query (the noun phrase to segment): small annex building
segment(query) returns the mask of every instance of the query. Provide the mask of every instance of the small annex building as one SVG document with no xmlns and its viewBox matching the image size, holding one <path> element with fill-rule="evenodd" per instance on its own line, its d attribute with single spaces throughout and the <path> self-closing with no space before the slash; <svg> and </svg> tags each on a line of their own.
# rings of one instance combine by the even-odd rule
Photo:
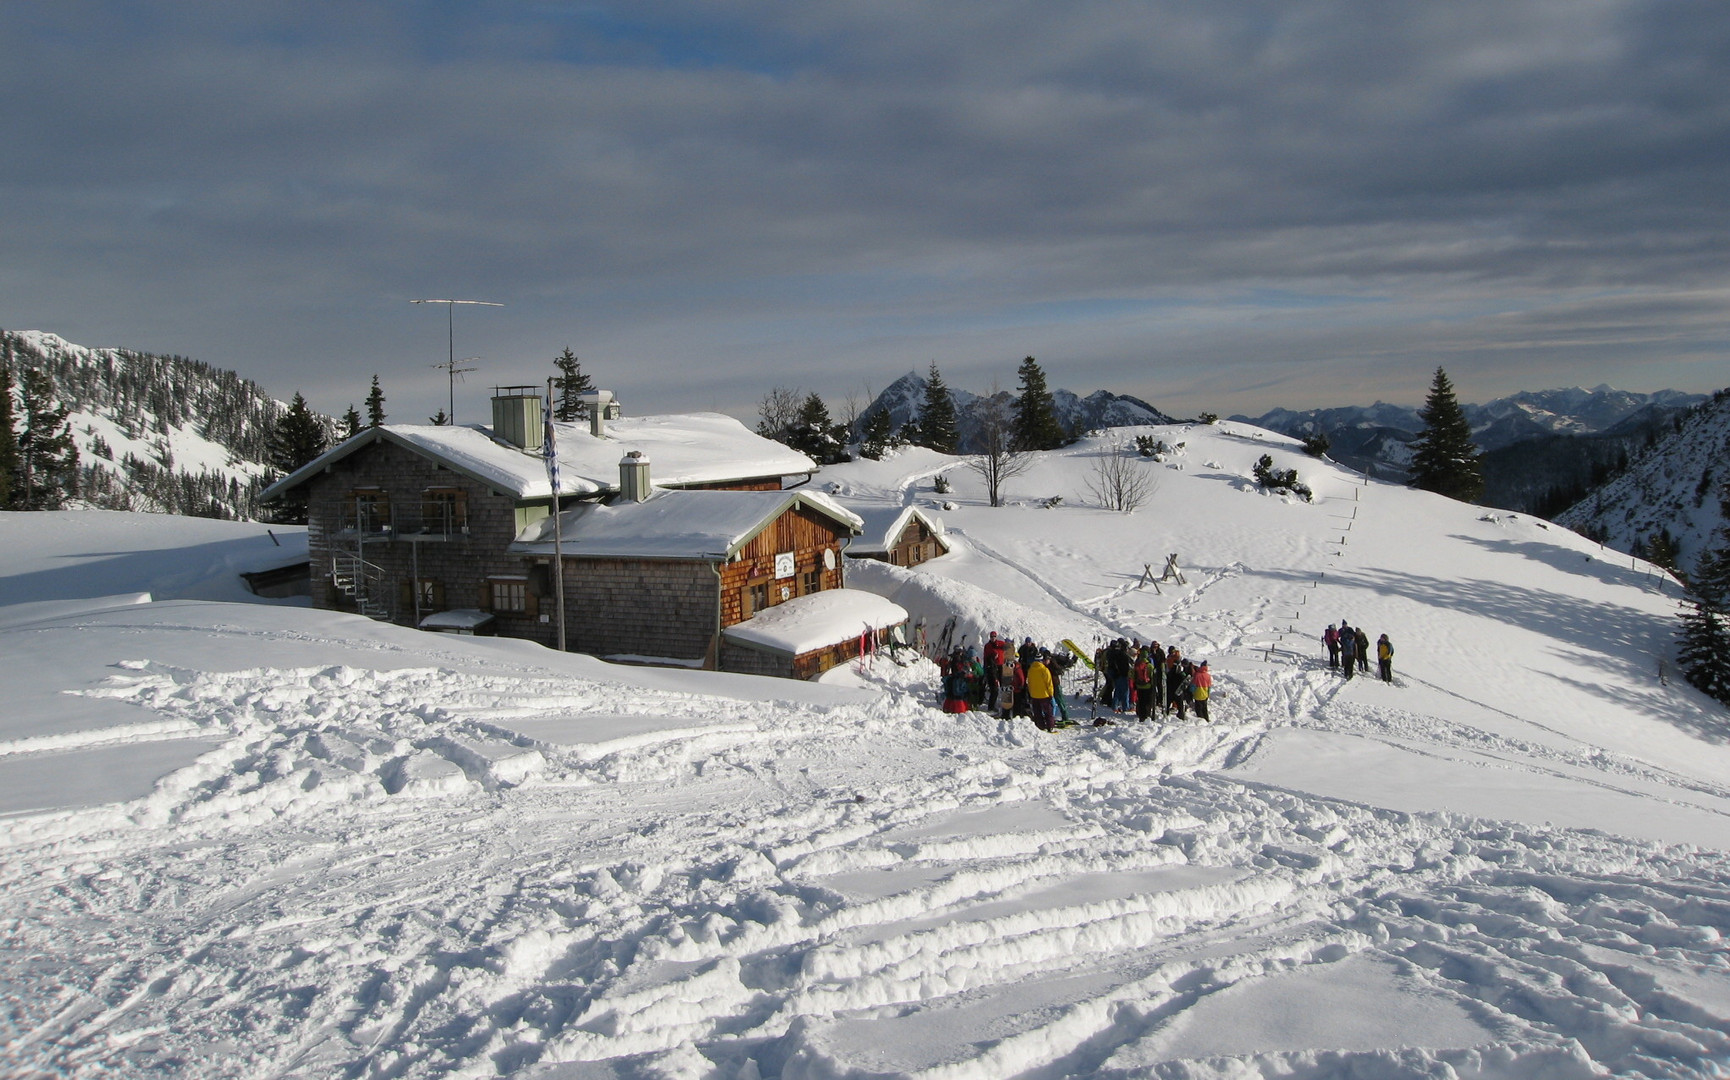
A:
<svg viewBox="0 0 1730 1080">
<path fill-rule="evenodd" d="M 609 502 L 585 503 L 526 529 L 509 549 L 549 579 L 556 559 L 563 562 L 568 647 L 617 660 L 663 663 L 807 679 L 859 654 L 861 635 L 904 622 L 908 613 L 879 596 L 846 589 L 843 552 L 861 524 L 858 517 L 824 494 L 805 490 L 744 492 L 657 489 L 627 481 L 625 493 Z M 758 625 L 796 627 L 793 633 L 748 633 Z M 621 469 L 646 469 L 648 462 L 629 456 Z"/>
<path fill-rule="evenodd" d="M 861 535 L 848 547 L 847 554 L 852 557 L 873 559 L 904 567 L 915 566 L 949 552 L 951 548 L 940 519 L 915 506 L 864 506 L 850 503 L 849 508 L 861 518 Z"/>
</svg>

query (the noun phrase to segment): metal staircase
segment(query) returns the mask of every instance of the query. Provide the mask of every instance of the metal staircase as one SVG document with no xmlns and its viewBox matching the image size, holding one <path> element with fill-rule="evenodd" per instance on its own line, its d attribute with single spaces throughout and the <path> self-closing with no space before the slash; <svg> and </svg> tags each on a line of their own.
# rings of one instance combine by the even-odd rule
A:
<svg viewBox="0 0 1730 1080">
<path fill-rule="evenodd" d="M 393 613 L 383 568 L 365 561 L 358 555 L 338 551 L 332 555 L 332 581 L 337 590 L 354 600 L 360 613 L 376 620 L 388 621 Z"/>
</svg>

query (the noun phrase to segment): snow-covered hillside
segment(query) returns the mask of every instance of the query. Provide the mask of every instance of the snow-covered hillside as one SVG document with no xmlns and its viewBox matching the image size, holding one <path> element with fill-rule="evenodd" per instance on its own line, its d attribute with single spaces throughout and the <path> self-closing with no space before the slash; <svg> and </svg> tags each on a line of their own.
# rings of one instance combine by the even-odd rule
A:
<svg viewBox="0 0 1730 1080">
<path fill-rule="evenodd" d="M 13 365 L 38 369 L 52 378 L 57 403 L 69 408 L 68 424 L 78 450 L 80 467 L 78 503 L 104 508 L 178 512 L 244 518 L 255 515 L 254 494 L 268 476 L 268 441 L 285 406 L 236 374 L 181 357 L 168 357 L 114 348 L 87 348 L 43 331 L 0 332 Z"/>
<path fill-rule="evenodd" d="M 1667 672 L 1676 586 L 1558 527 L 1364 479 L 1305 456 L 1288 437 L 1228 423 L 1144 430 L 1177 448 L 1163 463 L 1135 457 L 1156 488 L 1135 514 L 1099 510 L 1088 493 L 1103 441 L 1042 455 L 993 510 L 963 462 L 923 450 L 827 469 L 816 480 L 845 499 L 930 507 L 957 549 L 915 570 L 858 565 L 849 578 L 974 641 L 988 629 L 1091 644 L 1118 634 L 1177 645 L 1216 670 L 1213 723 L 1123 721 L 1058 730 L 932 709 L 933 665 L 884 657 L 832 671 L 821 685 L 613 666 L 516 642 L 434 636 L 302 608 L 177 600 L 0 607 L 9 708 L 0 714 L 0 989 L 7 1001 L 0 1071 L 57 1076 L 678 1077 L 754 1080 L 830 1077 L 1722 1077 L 1730 1042 L 1730 716 Z M 1322 624 L 1344 618 L 1395 641 L 1395 682 L 1340 679 L 1319 656 Z M 94 564 L 127 541 L 14 515 L 0 520 L 0 552 L 59 529 L 64 550 Z M 1248 477 L 1264 452 L 1315 488 L 1313 503 L 1262 493 Z M 168 553 L 127 562 L 137 592 L 185 562 Z M 0 598 L 43 565 L 0 561 Z M 1175 551 L 1187 581 L 1142 584 Z M 1070 677 L 1070 710 L 1086 721 L 1085 679 Z"/>
<path fill-rule="evenodd" d="M 1691 569 L 1730 520 L 1730 401 L 1730 391 L 1724 391 L 1688 414 L 1680 429 L 1632 462 L 1626 472 L 1557 517 L 1558 522 L 1603 538 L 1611 546 L 1621 550 L 1649 547 L 1660 532 L 1668 532 L 1680 555 L 1678 566 Z"/>
</svg>

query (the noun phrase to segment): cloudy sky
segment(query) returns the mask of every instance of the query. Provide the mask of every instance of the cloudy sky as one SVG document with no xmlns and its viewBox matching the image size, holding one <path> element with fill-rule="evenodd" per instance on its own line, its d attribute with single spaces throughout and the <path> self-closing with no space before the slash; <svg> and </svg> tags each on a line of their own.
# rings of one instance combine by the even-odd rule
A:
<svg viewBox="0 0 1730 1080">
<path fill-rule="evenodd" d="M 1068 3 L 574 2 L 555 0 L 112 2 L 8 0 L 0 4 L 0 327 L 51 330 L 75 342 L 193 355 L 338 413 L 379 373 L 397 420 L 419 419 L 443 404 L 447 314 L 411 298 L 483 298 L 506 306 L 456 310 L 454 354 L 480 357 L 457 419 L 480 420 L 488 385 L 542 380 L 565 345 L 634 412 L 716 407 L 748 417 L 771 385 L 819 391 L 834 405 L 936 361 L 952 386 L 1013 388 L 1019 358 L 1037 355 L 1055 386 L 1137 394 L 1172 412 L 1258 413 L 1270 407 L 1420 400 L 1436 365 L 1447 367 L 1465 401 L 1570 384 L 1704 391 L 1730 384 L 1730 7 L 1721 0 L 1526 0 Z"/>
</svg>

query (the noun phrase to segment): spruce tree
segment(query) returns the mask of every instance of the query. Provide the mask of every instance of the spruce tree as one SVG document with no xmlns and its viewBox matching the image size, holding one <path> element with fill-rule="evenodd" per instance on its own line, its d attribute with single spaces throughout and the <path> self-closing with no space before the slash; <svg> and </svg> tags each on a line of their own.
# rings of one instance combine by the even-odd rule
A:
<svg viewBox="0 0 1730 1080">
<path fill-rule="evenodd" d="M 579 360 L 568 346 L 553 361 L 555 368 L 561 373 L 553 379 L 555 399 L 554 419 L 562 423 L 587 419 L 587 408 L 581 399 L 582 395 L 594 393 L 596 388 L 591 378 L 582 372 Z"/>
<path fill-rule="evenodd" d="M 825 404 L 817 393 L 813 392 L 806 397 L 788 434 L 787 445 L 807 455 L 820 464 L 832 464 L 846 459 L 841 437 L 843 426 L 834 424 Z"/>
<path fill-rule="evenodd" d="M 1484 483 L 1480 453 L 1472 441 L 1470 425 L 1456 398 L 1454 390 L 1444 370 L 1438 366 L 1427 401 L 1418 414 L 1426 427 L 1413 445 L 1411 486 L 1465 502 L 1475 501 L 1482 493 Z"/>
<path fill-rule="evenodd" d="M 374 373 L 371 386 L 365 402 L 367 408 L 368 426 L 377 428 L 385 425 L 386 415 L 384 408 L 385 398 L 381 388 L 378 375 Z"/>
<path fill-rule="evenodd" d="M 943 382 L 937 364 L 932 360 L 925 384 L 925 393 L 918 421 L 918 444 L 948 454 L 955 453 L 959 443 L 956 407 L 950 391 Z"/>
<path fill-rule="evenodd" d="M 1044 372 L 1033 356 L 1027 356 L 1019 366 L 1020 394 L 1016 406 L 1012 437 L 1015 450 L 1024 451 L 1056 449 L 1064 444 L 1065 436 L 1063 429 L 1055 414 L 1053 398 L 1048 389 Z"/>
<path fill-rule="evenodd" d="M 361 418 L 355 407 L 351 402 L 343 418 L 344 430 L 344 439 L 352 438 L 360 433 L 362 426 Z"/>
<path fill-rule="evenodd" d="M 1686 600 L 1678 633 L 1679 645 L 1678 659 L 1687 681 L 1716 700 L 1730 705 L 1730 620 L 1723 612 L 1715 611 L 1701 599 Z"/>
<path fill-rule="evenodd" d="M 14 509 L 14 492 L 17 486 L 18 457 L 13 402 L 13 384 L 10 361 L 11 345 L 9 337 L 6 342 L 5 361 L 0 363 L 0 510 Z"/>
<path fill-rule="evenodd" d="M 865 421 L 861 435 L 860 455 L 869 460 L 881 460 L 894 441 L 893 422 L 888 409 L 881 409 L 871 414 Z"/>
<path fill-rule="evenodd" d="M 77 494 L 78 454 L 67 419 L 69 407 L 54 405 L 55 387 L 48 374 L 40 369 L 24 368 L 19 381 L 23 424 L 17 436 L 18 482 L 13 501 L 18 510 L 57 510 Z"/>
<path fill-rule="evenodd" d="M 1695 571 L 1690 580 L 1690 590 L 1712 608 L 1720 612 L 1730 612 L 1730 527 L 1719 532 L 1717 546 L 1704 553 L 1697 562 Z"/>
<path fill-rule="evenodd" d="M 321 455 L 326 448 L 325 430 L 297 390 L 288 410 L 278 421 L 270 446 L 270 464 L 282 477 L 291 474 Z M 304 524 L 307 519 L 307 500 L 303 491 L 289 492 L 277 500 L 270 509 L 274 520 L 281 523 Z"/>
</svg>

